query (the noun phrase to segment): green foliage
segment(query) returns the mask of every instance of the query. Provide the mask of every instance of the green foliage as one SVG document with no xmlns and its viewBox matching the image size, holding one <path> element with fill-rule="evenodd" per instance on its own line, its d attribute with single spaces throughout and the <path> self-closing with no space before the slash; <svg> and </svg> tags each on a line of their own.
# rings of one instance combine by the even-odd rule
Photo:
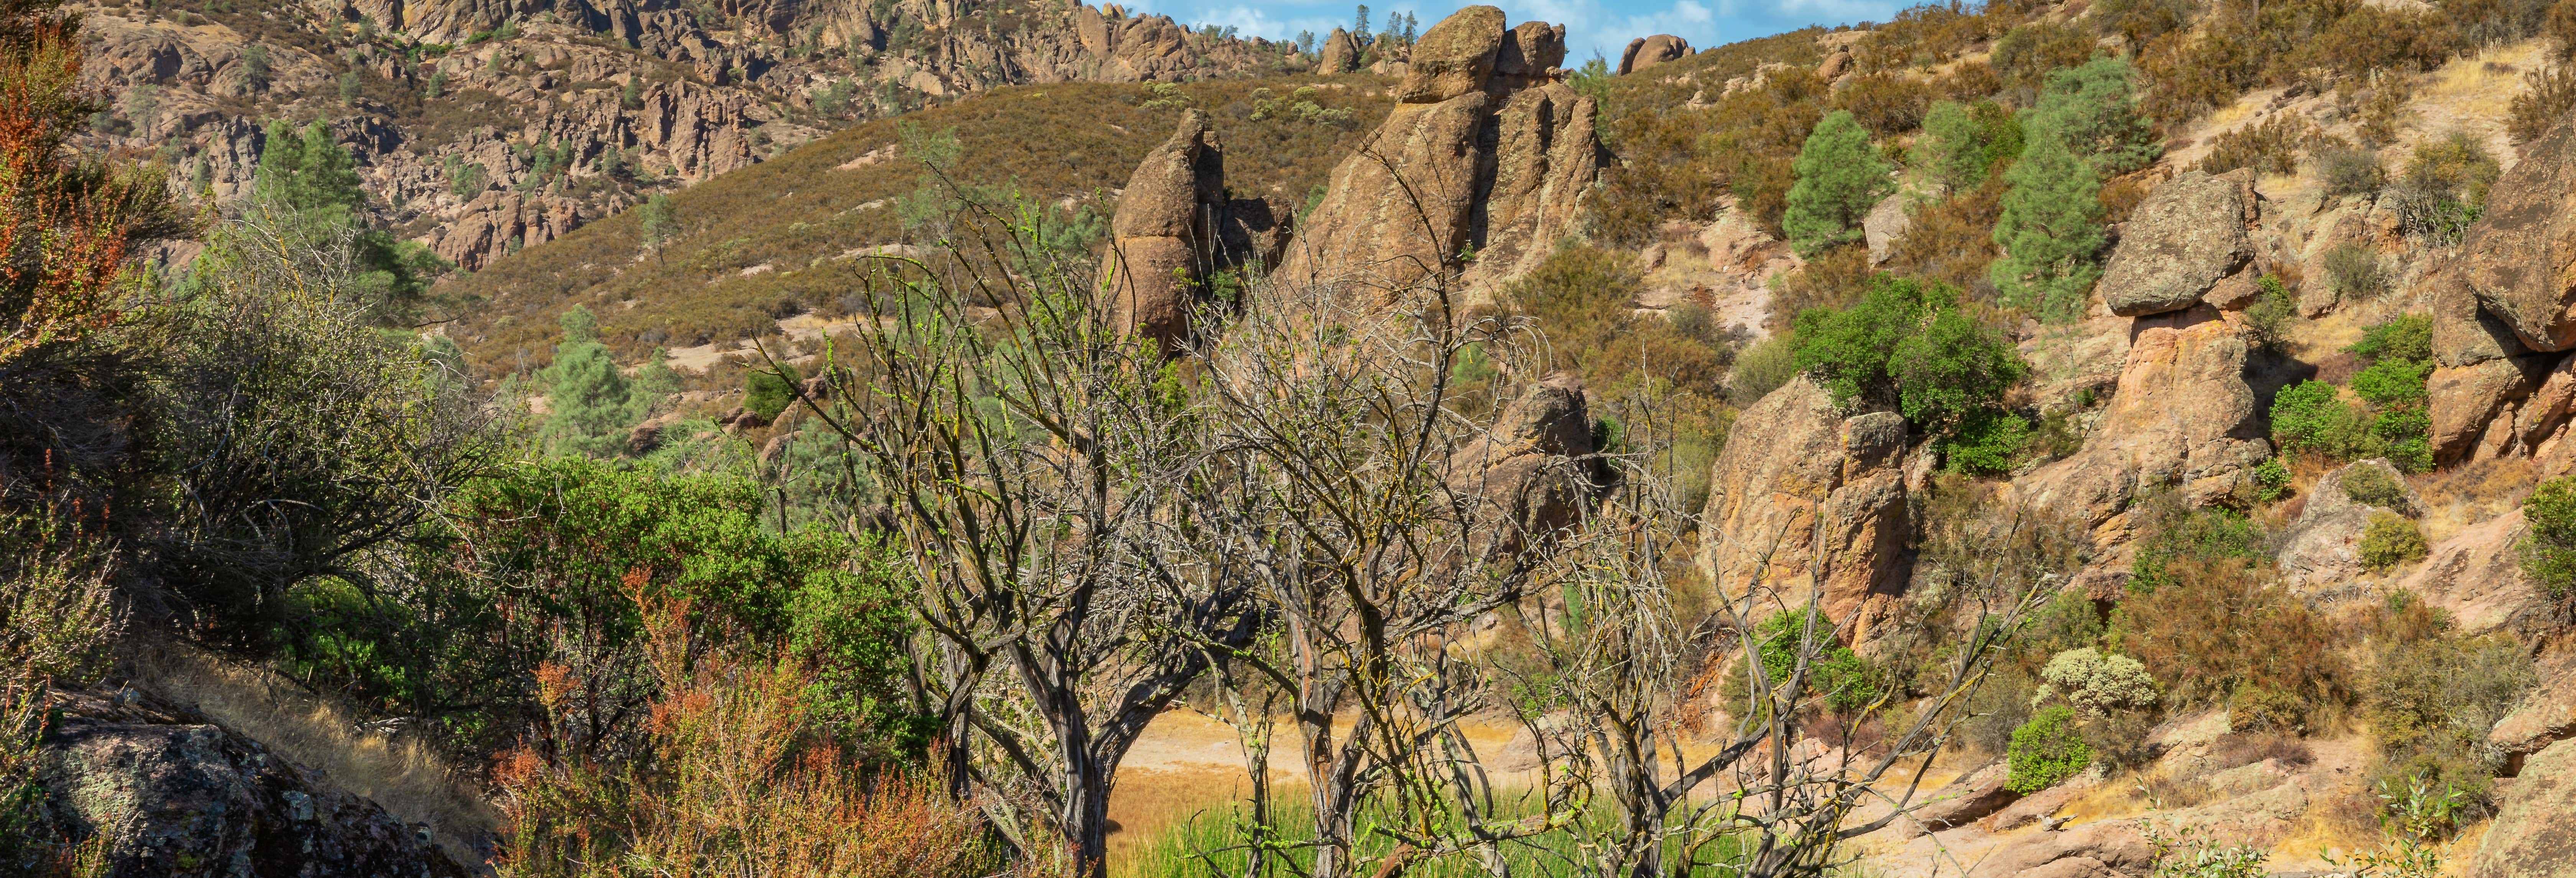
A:
<svg viewBox="0 0 2576 878">
<path fill-rule="evenodd" d="M 2456 244 L 2484 210 L 2488 190 L 2500 176 L 2500 164 L 2477 139 L 2457 129 L 2444 138 L 2417 145 L 2404 173 L 2392 187 L 2400 223 L 2409 235 L 2421 235 L 2437 244 Z"/>
<path fill-rule="evenodd" d="M 1269 119 L 1278 119 L 1308 124 L 1348 127 L 1355 123 L 1355 111 L 1347 107 L 1328 107 L 1318 102 L 1324 91 L 1313 86 L 1299 86 L 1288 97 L 1274 97 L 1270 89 L 1257 87 L 1252 93 L 1252 107 L 1250 119 L 1257 122 Z"/>
<path fill-rule="evenodd" d="M 254 42 L 243 48 L 240 67 L 246 88 L 254 92 L 266 90 L 270 82 L 271 72 L 270 52 L 264 44 Z"/>
<path fill-rule="evenodd" d="M 2072 708 L 2055 705 L 2035 712 L 2029 722 L 2014 731 L 2007 752 L 2009 766 L 2006 787 L 2014 792 L 2026 795 L 2050 788 L 2081 773 L 2093 761 L 2093 751 L 2081 738 Z"/>
<path fill-rule="evenodd" d="M 1569 246 L 1560 249 L 1504 289 L 1501 299 L 1518 313 L 1530 317 L 1546 337 L 1551 367 L 1580 374 L 1591 388 L 1609 389 L 1625 382 L 1645 382 L 1684 391 L 1714 395 L 1726 373 L 1727 343 L 1713 333 L 1688 333 L 1672 320 L 1636 314 L 1628 305 L 1643 288 L 1643 272 L 1631 253 L 1593 246 Z M 1640 372 L 1639 362 L 1652 363 L 1651 372 Z"/>
<path fill-rule="evenodd" d="M 2355 390 L 2372 403 L 2366 407 L 2344 404 L 2333 386 L 2312 379 L 2278 392 L 2271 413 L 2274 440 L 2283 450 L 2316 455 L 2331 462 L 2385 456 L 2405 472 L 2429 471 L 2432 463 L 2428 440 L 2431 425 L 2426 411 L 2424 381 L 2431 364 L 2386 358 L 2365 371 L 2367 381 L 2356 375 Z"/>
<path fill-rule="evenodd" d="M 2403 511 L 2408 508 L 2405 486 L 2383 468 L 2365 463 L 2346 469 L 2340 481 L 2341 489 L 2348 499 L 2354 502 L 2386 509 Z"/>
<path fill-rule="evenodd" d="M 2576 593 L 2576 476 L 2565 476 L 2542 482 L 2521 505 L 2530 534 L 2520 546 L 2523 569 L 2532 580 L 2541 585 L 2552 598 L 2563 603 Z"/>
<path fill-rule="evenodd" d="M 658 400 L 655 395 L 638 392 L 619 369 L 609 348 L 599 341 L 595 317 L 585 307 L 577 306 L 559 318 L 566 339 L 556 350 L 554 361 L 537 378 L 546 389 L 550 413 L 539 437 L 552 453 L 612 457 L 624 451 L 628 429 L 643 419 Z"/>
<path fill-rule="evenodd" d="M 2090 34 L 2069 25 L 2046 21 L 2035 21 L 2015 27 L 1995 41 L 1989 62 L 2016 103 L 2029 105 L 2051 72 L 2084 64 L 2094 54 L 2096 41 Z"/>
<path fill-rule="evenodd" d="M 2385 183 L 2385 173 L 2376 150 L 2357 148 L 2346 142 L 2337 142 L 2310 150 L 2311 159 L 2328 195 L 2336 197 L 2376 195 Z"/>
<path fill-rule="evenodd" d="M 2328 250 L 2323 259 L 2323 265 L 2328 281 L 2338 296 L 2352 301 L 2364 301 L 2379 298 L 2391 291 L 2391 282 L 2381 265 L 2377 248 L 2358 242 L 2343 242 Z"/>
<path fill-rule="evenodd" d="M 656 194 L 649 197 L 639 209 L 641 239 L 646 249 L 657 251 L 678 237 L 682 232 L 676 209 L 668 195 Z"/>
<path fill-rule="evenodd" d="M 774 420 L 795 401 L 802 378 L 792 365 L 781 364 L 775 369 L 755 369 L 746 374 L 747 387 L 744 407 L 765 420 Z"/>
<path fill-rule="evenodd" d="M 2142 169 L 2162 154 L 2161 140 L 2155 136 L 2152 123 L 2139 111 L 2132 84 L 2132 69 L 2127 59 L 2102 57 L 2074 68 L 2050 72 L 2041 96 L 2025 122 L 2041 140 L 2053 136 L 2075 157 L 2085 161 L 2100 178 L 2114 177 Z"/>
<path fill-rule="evenodd" d="M 1870 145 L 1868 134 L 1846 110 L 1826 114 L 1808 136 L 1793 166 L 1798 180 L 1788 191 L 1783 226 L 1801 254 L 1812 255 L 1821 250 L 1858 240 L 1862 235 L 1861 222 L 1874 205 L 1894 189 L 1889 166 Z"/>
<path fill-rule="evenodd" d="M 2051 322 L 2068 322 L 2081 317 L 2090 288 L 2101 272 L 2097 258 L 2105 243 L 2098 181 L 2094 168 L 2067 150 L 2053 129 L 2035 130 L 2022 155 L 2004 177 L 2012 187 L 2003 198 L 2001 215 L 1992 236 L 2004 254 L 1989 266 L 1989 277 L 2005 303 L 2028 310 Z"/>
<path fill-rule="evenodd" d="M 2420 560 L 2429 555 L 2429 546 L 2424 536 L 2413 521 L 2400 515 L 2382 511 L 2372 513 L 2359 543 L 2359 554 L 2364 564 L 2374 570 L 2384 571 L 2399 564 Z"/>
<path fill-rule="evenodd" d="M 1816 379 L 1840 408 L 1863 404 L 1891 404 L 1919 429 L 1942 435 L 1957 430 L 1967 416 L 1995 407 L 2028 370 L 2015 348 L 1956 308 L 1956 292 L 1942 284 L 1880 275 L 1859 303 L 1846 310 L 1812 309 L 1798 316 L 1796 366 Z"/>
<path fill-rule="evenodd" d="M 2133 593 L 2149 593 L 2176 582 L 2175 564 L 2184 561 L 2250 560 L 2260 556 L 2265 544 L 2261 525 L 2241 513 L 2223 508 L 2186 509 L 2168 493 L 2138 507 L 2136 514 L 2143 534 L 2137 542 L 2128 589 Z"/>
<path fill-rule="evenodd" d="M 2019 121 L 2010 111 L 1991 101 L 1980 101 L 1972 108 L 1948 100 L 1934 103 L 1923 120 L 1923 134 L 1916 139 L 1910 161 L 1915 166 L 1924 169 L 1931 179 L 1955 192 L 1970 191 L 1982 185 L 1996 165 L 2019 156 L 2023 146 L 2023 132 Z"/>
<path fill-rule="evenodd" d="M 2432 364 L 2428 362 L 2412 362 L 2396 359 L 2384 359 L 2371 365 L 2353 376 L 2349 385 L 2354 392 L 2365 400 L 2377 405 L 2420 404 L 2426 400 L 2426 382 Z"/>
<path fill-rule="evenodd" d="M 406 321 L 433 278 L 452 267 L 415 242 L 398 242 L 387 232 L 372 226 L 363 188 L 350 153 L 335 140 L 327 126 L 317 121 L 300 132 L 283 122 L 271 123 L 253 188 L 254 203 L 292 248 L 327 252 L 346 248 L 359 273 L 349 282 L 349 291 L 367 301 L 375 320 L 389 324 Z"/>
<path fill-rule="evenodd" d="M 2017 414 L 1999 409 L 1984 409 L 1965 416 L 1957 433 L 1938 440 L 1944 465 L 1955 471 L 1984 475 L 2007 474 L 2019 463 L 2032 436 L 2032 429 L 2028 421 Z"/>
<path fill-rule="evenodd" d="M 1812 643 L 1812 653 L 1807 656 L 1807 678 L 1804 692 L 1818 696 L 1830 711 L 1845 714 L 1857 713 L 1879 699 L 1887 687 L 1879 668 L 1837 641 L 1834 624 L 1818 610 L 1777 614 L 1757 625 L 1754 634 L 1765 675 L 1773 686 L 1785 685 Z M 1812 624 L 1812 642 L 1808 637 Z"/>
<path fill-rule="evenodd" d="M 2113 653 L 2106 654 L 2089 646 L 2064 651 L 2052 656 L 2040 674 L 2047 685 L 2040 697 L 2061 699 L 2086 716 L 2102 716 L 2117 712 L 2146 709 L 2154 706 L 2161 690 L 2143 665 L 2134 658 Z"/>
<path fill-rule="evenodd" d="M 2259 281 L 2260 294 L 2256 301 L 2247 307 L 2244 312 L 2249 342 L 2256 350 L 2277 352 L 2286 341 L 2289 327 L 2298 316 L 2295 299 L 2289 295 L 2285 285 L 2277 275 L 2267 273 Z"/>
<path fill-rule="evenodd" d="M 2278 456 L 2267 459 L 2255 468 L 2254 475 L 2257 486 L 2258 500 L 2265 503 L 2277 502 L 2289 496 L 2292 475 Z"/>
<path fill-rule="evenodd" d="M 1796 375 L 1798 371 L 1797 358 L 1799 345 L 1794 333 L 1779 333 L 1750 345 L 1738 353 L 1728 377 L 1726 396 L 1739 407 L 1749 407 Z"/>
<path fill-rule="evenodd" d="M 2362 689 L 2365 711 L 2381 757 L 2370 773 L 2383 786 L 2401 788 L 2413 782 L 2462 793 L 2461 810 L 2442 816 L 2426 829 L 2428 839 L 2445 836 L 2471 815 L 2460 811 L 2484 804 L 2491 769 L 2486 757 L 2487 734 L 2514 709 L 2537 679 L 2530 653 L 2506 634 L 2469 638 L 2442 635 L 2437 629 L 2412 635 L 2402 632 L 2383 638 L 2376 648 L 2371 672 Z"/>
<path fill-rule="evenodd" d="M 2415 363 L 2429 363 L 2432 358 L 2431 336 L 2432 320 L 2427 314 L 2405 314 L 2368 327 L 2360 340 L 2344 349 L 2367 362 L 2392 361 Z"/>
</svg>

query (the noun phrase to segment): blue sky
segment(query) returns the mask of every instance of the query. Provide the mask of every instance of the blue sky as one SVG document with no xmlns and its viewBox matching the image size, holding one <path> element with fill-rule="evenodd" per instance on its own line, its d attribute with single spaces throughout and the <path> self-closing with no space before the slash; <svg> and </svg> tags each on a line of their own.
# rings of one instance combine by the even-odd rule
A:
<svg viewBox="0 0 2576 878">
<path fill-rule="evenodd" d="M 1497 3 L 1514 23 L 1533 18 L 1567 25 L 1570 46 L 1568 66 L 1576 66 L 1597 49 L 1614 64 L 1629 39 L 1659 32 L 1683 36 L 1696 49 L 1818 24 L 1829 25 L 1885 19 L 1905 4 L 1888 0 L 1508 0 Z M 1335 27 L 1350 27 L 1354 17 L 1356 0 L 1140 0 L 1126 4 L 1129 10 L 1169 15 L 1185 25 L 1234 25 L 1246 35 L 1292 40 L 1300 30 L 1313 30 L 1319 37 Z M 1370 3 L 1373 30 L 1392 12 L 1411 12 L 1425 29 L 1466 2 L 1414 3 Z"/>
</svg>

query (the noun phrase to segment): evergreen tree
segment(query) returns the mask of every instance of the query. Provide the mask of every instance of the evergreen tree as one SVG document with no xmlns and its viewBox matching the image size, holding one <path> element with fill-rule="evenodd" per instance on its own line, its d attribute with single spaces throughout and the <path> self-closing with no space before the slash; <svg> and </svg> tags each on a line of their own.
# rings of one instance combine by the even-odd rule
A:
<svg viewBox="0 0 2576 878">
<path fill-rule="evenodd" d="M 584 307 L 576 306 L 559 317 L 565 341 L 557 347 L 554 362 L 538 376 L 546 390 L 550 414 L 539 436 L 551 453 L 602 457 L 613 456 L 624 448 L 626 430 L 640 420 L 653 401 L 621 373 L 608 348 L 598 340 L 596 317 Z"/>
<path fill-rule="evenodd" d="M 1809 135 L 1793 165 L 1797 178 L 1787 195 L 1784 226 L 1793 245 L 1805 256 L 1860 238 L 1860 223 L 1873 206 L 1895 188 L 1888 177 L 1891 167 L 1875 153 L 1867 134 L 1848 111 L 1835 111 L 1825 116 Z"/>
<path fill-rule="evenodd" d="M 452 267 L 419 243 L 394 240 L 387 231 L 371 227 L 364 190 L 350 154 L 318 120 L 300 132 L 284 121 L 270 124 L 253 187 L 253 211 L 299 246 L 325 262 L 345 261 L 355 273 L 347 288 L 368 304 L 377 323 L 391 325 L 406 324 L 432 278 Z"/>
<path fill-rule="evenodd" d="M 2002 213 L 1993 234 L 2005 254 L 1990 265 L 1990 278 L 2005 303 L 2033 311 L 2049 323 L 2080 319 L 2087 293 L 2101 272 L 2096 259 L 2104 243 L 2098 179 L 2092 167 L 2071 153 L 2050 128 L 2035 131 L 2021 157 L 2004 176 L 2011 188 L 2002 201 Z"/>
<path fill-rule="evenodd" d="M 657 251 L 671 240 L 677 237 L 680 231 L 675 209 L 667 195 L 657 194 L 648 197 L 640 212 L 641 235 L 644 246 L 648 249 Z"/>
<path fill-rule="evenodd" d="M 2101 58 L 2076 67 L 2051 71 L 2035 108 L 2028 113 L 2027 127 L 2052 131 L 2069 152 L 2089 163 L 2099 179 L 2113 177 L 2148 167 L 2161 153 L 2161 143 L 2153 132 L 2151 122 L 2139 112 L 2129 62 L 2119 58 Z"/>
<path fill-rule="evenodd" d="M 1926 170 L 1932 180 L 1954 192 L 1973 189 L 1984 183 L 2003 143 L 1992 126 L 1969 108 L 1955 102 L 1942 101 L 1934 104 L 1925 116 L 1922 136 L 1918 137 L 1912 149 L 1912 163 Z M 2008 124 L 2010 115 L 1998 113 Z M 2019 145 L 2016 137 L 2012 145 L 2016 152 Z"/>
</svg>

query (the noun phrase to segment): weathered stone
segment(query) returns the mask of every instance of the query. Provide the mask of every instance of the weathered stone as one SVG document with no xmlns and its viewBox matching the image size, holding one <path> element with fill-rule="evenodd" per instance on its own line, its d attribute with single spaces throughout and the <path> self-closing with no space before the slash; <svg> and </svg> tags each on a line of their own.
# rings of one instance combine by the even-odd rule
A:
<svg viewBox="0 0 2576 878">
<path fill-rule="evenodd" d="M 1692 52 L 1687 41 L 1679 37 L 1666 34 L 1657 34 L 1651 36 L 1633 39 L 1624 50 L 1616 71 L 1616 75 L 1624 75 L 1689 56 Z"/>
<path fill-rule="evenodd" d="M 2427 379 L 2428 413 L 2431 424 L 2428 440 L 2437 463 L 2450 463 L 2468 455 L 2500 413 L 2509 412 L 2508 405 L 2527 396 L 2540 385 L 2544 370 L 2554 364 L 2555 357 L 2536 356 L 2488 360 L 2464 367 L 2436 367 Z M 2508 433 L 2513 421 L 2504 420 Z"/>
<path fill-rule="evenodd" d="M 2021 797 L 2006 786 L 2009 776 L 2009 765 L 1996 761 L 1920 798 L 1921 804 L 1900 821 L 1900 835 L 1909 838 L 1970 824 L 2011 804 Z"/>
<path fill-rule="evenodd" d="M 2563 120 L 2550 131 L 2524 147 L 2523 157 L 2502 175 L 2490 190 L 2482 217 L 2468 229 L 2458 259 L 2461 276 L 2487 312 L 2497 316 L 2527 346 L 2540 351 L 2562 351 L 2576 346 L 2576 124 Z"/>
<path fill-rule="evenodd" d="M 1758 586 L 1781 589 L 1793 605 L 1811 589 L 1821 589 L 1822 609 L 1856 641 L 1866 640 L 1904 583 L 1905 541 L 1910 531 L 1902 459 L 1907 437 L 1905 421 L 1890 411 L 1839 417 L 1824 391 L 1802 376 L 1794 378 L 1744 412 L 1712 467 L 1709 498 L 1702 514 L 1698 567 L 1731 594 Z"/>
<path fill-rule="evenodd" d="M 1224 206 L 1222 155 L 1204 112 L 1187 110 L 1173 136 L 1142 159 L 1122 195 L 1112 222 L 1117 277 L 1113 321 L 1120 331 L 1140 334 L 1171 346 L 1188 334 L 1194 295 L 1219 238 L 1213 222 Z"/>
<path fill-rule="evenodd" d="M 1549 83 L 1514 94 L 1495 116 L 1496 139 L 1492 183 L 1469 221 L 1469 236 L 1483 238 L 1475 261 L 1463 272 L 1467 285 L 1483 297 L 1544 261 L 1559 240 L 1577 231 L 1584 195 L 1603 168 L 1602 151 L 1593 132 L 1597 103 L 1562 83 Z"/>
<path fill-rule="evenodd" d="M 2411 487 L 2405 487 L 2406 495 L 2397 508 L 2375 507 L 2352 500 L 2343 488 L 2345 479 L 2361 468 L 2377 469 L 2398 485 L 2406 486 L 2402 475 L 2384 459 L 2357 461 L 2328 473 L 2310 489 L 2301 516 L 2283 533 L 2275 556 L 2285 585 L 2297 587 L 2340 583 L 2366 570 L 2359 553 L 2359 542 L 2374 512 L 2384 511 L 2411 516 L 2421 506 Z"/>
<path fill-rule="evenodd" d="M 2488 733 L 2487 742 L 2506 758 L 2505 775 L 2518 775 L 2529 755 L 2554 743 L 2576 737 L 2576 642 L 2553 640 L 2544 644 L 2535 662 L 2537 685 Z"/>
<path fill-rule="evenodd" d="M 2186 172 L 2158 186 L 2123 225 L 2120 243 L 2109 261 L 2098 287 L 2108 308 L 2118 316 L 2138 316 L 2185 309 L 2195 304 L 2216 284 L 2245 265 L 2252 255 L 2251 241 L 2246 233 L 2247 213 L 2238 187 L 2231 181 L 2194 171 Z"/>
<path fill-rule="evenodd" d="M 1471 92 L 1483 90 L 1505 38 L 1505 15 L 1501 9 L 1486 4 L 1463 7 L 1424 31 L 1412 49 L 1407 71 L 1394 96 L 1401 103 L 1436 104 Z"/>
<path fill-rule="evenodd" d="M 2127 509 L 2138 488 L 2157 485 L 2181 485 L 2186 501 L 2205 505 L 2230 495 L 2270 453 L 2269 443 L 2256 435 L 2254 394 L 2242 376 L 2248 347 L 2211 307 L 2201 306 L 2184 312 L 2137 319 L 2117 388 L 2100 422 L 2079 452 L 2014 481 L 2015 495 L 2028 502 L 2099 525 Z"/>
<path fill-rule="evenodd" d="M 2556 627 L 2554 612 L 2546 595 L 2523 574 L 2518 546 L 2528 532 L 2521 511 L 2517 509 L 2467 528 L 2432 546 L 2428 557 L 2417 570 L 2399 583 L 2426 603 L 2451 615 L 2457 633 L 2473 636 L 2502 631 L 2532 642 Z"/>
<path fill-rule="evenodd" d="M 1359 69 L 1360 53 L 1353 37 L 1346 30 L 1337 27 L 1328 36 L 1319 52 L 1317 73 L 1330 74 L 1350 73 Z"/>
<path fill-rule="evenodd" d="M 1884 262 L 1890 255 L 1893 243 L 1905 233 L 1910 226 L 1911 216 L 1906 203 L 1907 194 L 1900 192 L 1884 198 L 1866 214 L 1862 223 L 1870 263 L 1874 265 Z"/>
<path fill-rule="evenodd" d="M 1494 61 L 1492 73 L 1485 86 L 1490 93 L 1500 96 L 1528 88 L 1545 85 L 1552 79 L 1551 73 L 1561 65 L 1566 55 L 1565 27 L 1540 21 L 1525 21 L 1507 33 Z"/>
<path fill-rule="evenodd" d="M 2514 783 L 2504 792 L 2494 818 L 2468 865 L 2471 878 L 2562 878 L 2576 874 L 2576 822 L 2567 818 L 2576 812 L 2576 741 L 2560 741 L 2528 757 Z"/>
<path fill-rule="evenodd" d="M 2482 309 L 2475 294 L 2460 277 L 2454 261 L 2433 269 L 2424 282 L 2433 289 L 2431 300 L 2432 344 L 2436 362 L 2441 366 L 2459 368 L 2487 361 L 2532 353 L 2502 321 Z"/>
<path fill-rule="evenodd" d="M 1309 214 L 1282 263 L 1277 277 L 1289 283 L 1363 287 L 1381 302 L 1430 273 L 1447 270 L 1472 239 L 1468 236 L 1482 157 L 1474 146 L 1487 116 L 1487 95 L 1479 90 L 1436 104 L 1400 104 L 1391 110 L 1385 123 L 1333 170 L 1324 200 Z"/>
<path fill-rule="evenodd" d="M 2034 833 L 1997 849 L 1973 866 L 1969 873 L 1976 878 L 2001 878 L 2033 874 L 2144 876 L 2153 870 L 2153 852 L 2133 822 L 2122 820 L 2104 820 L 2053 833 Z M 2065 861 L 2046 874 L 2037 871 Z"/>
<path fill-rule="evenodd" d="M 2517 408 L 2513 431 L 2519 444 L 2526 449 L 2535 448 L 2565 424 L 2570 413 L 2576 411 L 2576 353 L 2561 357 L 2542 378 L 2538 389 Z"/>
<path fill-rule="evenodd" d="M 1593 492 L 1593 468 L 1587 461 L 1576 460 L 1595 452 L 1582 382 L 1567 373 L 1554 373 L 1529 388 L 1500 414 L 1489 433 L 1464 445 L 1452 459 L 1449 481 L 1459 491 L 1485 498 L 1499 509 L 1494 551 L 1511 554 L 1535 540 L 1543 540 L 1574 523 L 1583 500 Z"/>
<path fill-rule="evenodd" d="M 35 780 L 47 803 L 30 829 L 48 835 L 105 838 L 105 875 L 293 875 L 337 878 L 390 875 L 457 878 L 470 874 L 415 826 L 406 826 L 372 801 L 334 787 L 316 771 L 304 769 L 197 713 L 127 689 L 124 693 L 57 692 L 64 714 L 40 742 Z"/>
</svg>

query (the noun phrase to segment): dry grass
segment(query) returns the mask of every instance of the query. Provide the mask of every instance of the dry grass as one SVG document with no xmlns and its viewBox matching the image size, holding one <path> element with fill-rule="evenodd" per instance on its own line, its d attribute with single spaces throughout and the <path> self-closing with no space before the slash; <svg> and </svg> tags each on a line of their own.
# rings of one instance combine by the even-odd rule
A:
<svg viewBox="0 0 2576 878">
<path fill-rule="evenodd" d="M 429 742 L 414 736 L 391 736 L 359 730 L 354 714 L 266 669 L 240 665 L 187 645 L 163 643 L 137 649 L 132 659 L 138 672 L 137 686 L 174 703 L 190 706 L 297 763 L 318 768 L 338 787 L 372 800 L 403 823 L 429 823 L 441 848 L 460 862 L 481 862 L 478 842 L 499 830 L 502 815 L 476 793 L 472 784 L 438 757 Z"/>
<path fill-rule="evenodd" d="M 2468 526 L 2494 518 L 2519 507 L 2538 480 L 2533 461 L 2522 456 L 2469 462 L 2406 479 L 2418 493 L 2426 510 L 2419 522 L 2428 540 L 2438 542 Z"/>
</svg>

